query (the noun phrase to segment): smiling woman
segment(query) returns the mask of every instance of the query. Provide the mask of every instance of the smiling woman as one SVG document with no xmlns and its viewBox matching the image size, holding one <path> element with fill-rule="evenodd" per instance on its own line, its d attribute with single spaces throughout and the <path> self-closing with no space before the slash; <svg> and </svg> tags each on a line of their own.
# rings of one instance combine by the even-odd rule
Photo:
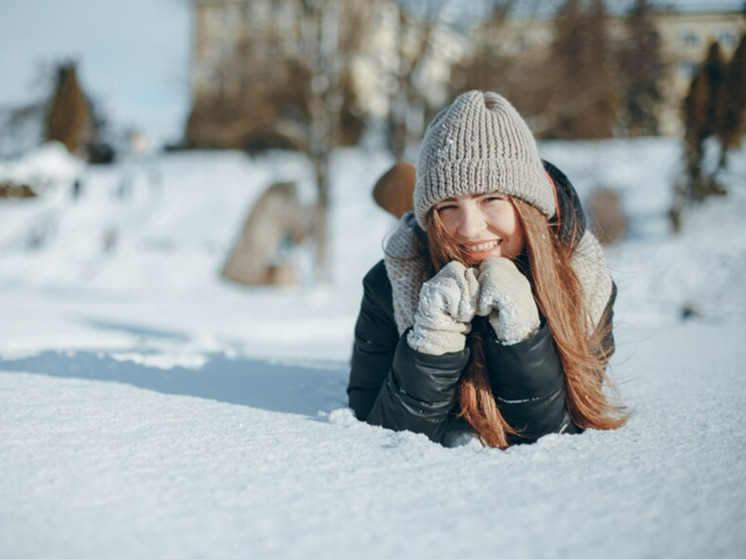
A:
<svg viewBox="0 0 746 559">
<path fill-rule="evenodd" d="M 547 433 L 577 433 L 586 428 L 613 429 L 626 423 L 626 408 L 611 401 L 604 389 L 613 387 L 604 370 L 613 351 L 612 316 L 615 289 L 598 242 L 585 228 L 580 205 L 569 181 L 558 169 L 540 159 L 534 138 L 524 121 L 507 100 L 492 92 L 471 91 L 460 96 L 429 124 L 418 160 L 413 212 L 406 213 L 386 244 L 385 258 L 364 277 L 365 292 L 356 328 L 348 392 L 350 405 L 359 419 L 396 430 L 411 430 L 448 445 L 472 436 L 487 446 L 505 448 L 512 444 L 534 441 Z"/>
<path fill-rule="evenodd" d="M 515 258 L 523 251 L 525 243 L 523 227 L 518 217 L 515 206 L 509 198 L 496 192 L 483 195 L 465 195 L 449 198 L 434 206 L 432 218 L 436 227 L 440 227 L 455 246 L 454 247 L 470 265 L 477 265 L 489 257 L 498 257 Z"/>
</svg>

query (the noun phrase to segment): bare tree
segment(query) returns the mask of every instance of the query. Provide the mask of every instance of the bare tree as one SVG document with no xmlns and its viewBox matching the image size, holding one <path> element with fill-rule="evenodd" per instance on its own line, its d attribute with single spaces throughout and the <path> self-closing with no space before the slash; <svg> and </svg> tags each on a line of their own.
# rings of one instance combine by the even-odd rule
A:
<svg viewBox="0 0 746 559">
<path fill-rule="evenodd" d="M 194 99 L 186 130 L 186 144 L 191 147 L 239 148 L 254 151 L 273 147 L 302 149 L 304 140 L 303 128 L 308 120 L 307 100 L 310 83 L 306 65 L 298 61 L 299 45 L 297 26 L 289 25 L 287 12 L 295 10 L 294 18 L 300 17 L 301 8 L 299 0 L 279 0 L 273 5 L 246 1 L 206 5 L 203 9 L 216 10 L 220 8 L 234 11 L 223 20 L 235 20 L 240 30 L 234 39 L 226 39 L 219 47 L 225 51 L 221 59 L 211 62 L 209 80 L 210 90 L 201 92 Z M 197 44 L 201 40 L 198 29 Z M 198 17 L 198 26 L 204 21 Z"/>
<path fill-rule="evenodd" d="M 310 81 L 308 104 L 309 123 L 306 129 L 305 147 L 313 163 L 318 192 L 314 229 L 317 250 L 316 261 L 317 280 L 324 282 L 331 280 L 331 272 L 328 245 L 328 226 L 330 183 L 330 161 L 333 149 L 339 144 L 339 129 L 345 94 L 345 77 L 352 57 L 359 48 L 363 35 L 362 30 L 366 25 L 371 14 L 370 7 L 346 3 L 341 0 L 303 0 L 304 14 L 302 20 L 301 41 L 302 49 L 306 56 L 298 60 L 307 71 Z"/>
<path fill-rule="evenodd" d="M 259 2 L 245 1 L 206 5 L 205 9 L 231 10 L 225 20 L 237 19 L 238 40 L 226 40 L 221 46 L 227 51 L 222 60 L 212 66 L 210 84 L 217 84 L 210 93 L 195 100 L 187 128 L 187 144 L 196 147 L 238 147 L 252 151 L 275 147 L 293 148 L 306 153 L 312 162 L 318 189 L 318 203 L 315 211 L 314 230 L 317 250 L 316 267 L 317 280 L 325 281 L 331 277 L 327 239 L 330 178 L 329 167 L 332 151 L 345 138 L 339 128 L 345 126 L 348 139 L 354 129 L 361 132 L 361 119 L 354 114 L 356 93 L 351 76 L 351 63 L 360 50 L 374 7 L 366 3 L 354 3 L 341 0 L 278 0 Z"/>
<path fill-rule="evenodd" d="M 402 160 L 408 145 L 422 136 L 427 106 L 426 82 L 417 80 L 418 73 L 422 72 L 429 55 L 434 54 L 433 37 L 438 25 L 443 25 L 442 14 L 446 0 L 418 0 L 418 2 L 410 2 L 408 7 L 395 2 L 397 32 L 395 36 L 394 63 L 390 70 L 389 111 L 388 121 L 389 147 L 396 160 Z M 382 69 L 384 75 L 387 69 Z"/>
<path fill-rule="evenodd" d="M 328 245 L 328 222 L 330 181 L 329 168 L 331 153 L 336 144 L 336 127 L 342 103 L 341 88 L 342 65 L 339 57 L 341 4 L 336 0 L 305 0 L 304 5 L 306 16 L 303 21 L 303 44 L 307 46 L 307 68 L 310 78 L 310 93 L 308 104 L 310 121 L 307 130 L 306 148 L 313 163 L 318 192 L 314 229 L 317 251 L 316 260 L 317 280 L 326 281 L 331 279 Z"/>
</svg>

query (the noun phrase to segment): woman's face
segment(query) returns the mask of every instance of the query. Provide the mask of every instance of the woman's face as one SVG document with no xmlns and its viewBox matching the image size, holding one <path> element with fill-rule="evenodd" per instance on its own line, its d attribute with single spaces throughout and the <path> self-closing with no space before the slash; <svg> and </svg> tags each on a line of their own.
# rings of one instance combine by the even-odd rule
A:
<svg viewBox="0 0 746 559">
<path fill-rule="evenodd" d="M 525 236 L 523 228 L 514 205 L 506 196 L 496 193 L 478 195 L 464 195 L 447 199 L 437 204 L 435 208 L 444 227 L 447 236 L 453 241 L 472 263 L 478 264 L 489 257 L 500 257 L 515 258 L 523 251 L 525 244 Z"/>
</svg>

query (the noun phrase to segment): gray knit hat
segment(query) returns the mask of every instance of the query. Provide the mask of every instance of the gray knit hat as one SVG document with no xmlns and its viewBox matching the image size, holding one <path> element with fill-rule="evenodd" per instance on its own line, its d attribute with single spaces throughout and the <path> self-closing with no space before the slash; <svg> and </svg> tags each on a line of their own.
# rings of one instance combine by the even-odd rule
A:
<svg viewBox="0 0 746 559">
<path fill-rule="evenodd" d="M 450 197 L 468 194 L 484 194 L 497 191 L 526 201 L 551 218 L 555 212 L 555 193 L 543 167 L 533 135 L 525 122 L 513 106 L 503 97 L 493 92 L 470 91 L 459 96 L 453 103 L 438 114 L 429 125 L 425 134 L 417 164 L 414 209 L 418 224 L 425 229 L 427 213 L 435 204 Z"/>
</svg>

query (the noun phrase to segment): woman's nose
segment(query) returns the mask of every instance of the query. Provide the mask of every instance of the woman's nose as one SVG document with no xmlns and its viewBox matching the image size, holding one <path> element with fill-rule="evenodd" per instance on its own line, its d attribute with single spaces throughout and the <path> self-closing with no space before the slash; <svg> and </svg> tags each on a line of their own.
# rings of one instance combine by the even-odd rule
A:
<svg viewBox="0 0 746 559">
<path fill-rule="evenodd" d="M 467 239 L 476 238 L 484 231 L 486 224 L 484 216 L 482 212 L 476 204 L 467 204 L 462 207 L 462 214 L 459 229 L 459 235 L 462 237 Z"/>
</svg>

